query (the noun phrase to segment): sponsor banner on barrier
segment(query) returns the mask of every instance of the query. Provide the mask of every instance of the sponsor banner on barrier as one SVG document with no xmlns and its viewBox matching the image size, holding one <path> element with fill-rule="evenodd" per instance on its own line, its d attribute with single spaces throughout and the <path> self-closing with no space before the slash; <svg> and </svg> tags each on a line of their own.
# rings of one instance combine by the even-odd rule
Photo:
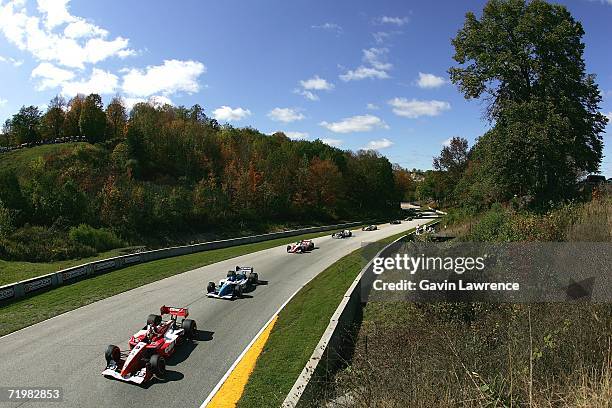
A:
<svg viewBox="0 0 612 408">
<path fill-rule="evenodd" d="M 51 277 L 48 277 L 40 279 L 31 282 L 25 283 L 24 284 L 24 292 L 27 293 L 52 285 L 52 279 Z"/>
<path fill-rule="evenodd" d="M 0 290 L 0 300 L 8 299 L 14 297 L 14 293 L 15 294 L 13 287 L 5 289 Z"/>
<path fill-rule="evenodd" d="M 123 258 L 124 264 L 129 264 L 139 262 L 141 261 L 141 256 L 139 255 L 132 255 L 134 256 L 130 256 Z"/>
<path fill-rule="evenodd" d="M 448 241 L 442 243 L 416 240 L 397 242 L 372 259 L 380 247 L 374 244 L 361 248 L 365 262 L 373 259 L 361 282 L 361 301 L 462 302 L 503 302 L 522 303 L 545 302 L 612 302 L 612 244 L 601 242 L 512 242 L 501 243 L 463 242 Z"/>
<path fill-rule="evenodd" d="M 107 261 L 94 264 L 94 270 L 96 271 L 113 268 L 114 267 L 116 266 L 116 261 L 114 260 L 109 260 Z"/>
<path fill-rule="evenodd" d="M 86 267 L 85 266 L 81 266 L 81 267 L 62 272 L 62 280 L 66 281 L 83 275 L 86 275 L 87 271 Z"/>
</svg>

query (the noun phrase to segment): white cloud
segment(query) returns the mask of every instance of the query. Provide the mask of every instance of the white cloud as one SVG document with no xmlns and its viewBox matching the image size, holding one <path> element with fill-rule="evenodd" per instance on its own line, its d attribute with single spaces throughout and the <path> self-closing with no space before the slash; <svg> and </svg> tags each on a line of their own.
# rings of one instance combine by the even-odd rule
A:
<svg viewBox="0 0 612 408">
<path fill-rule="evenodd" d="M 73 79 L 75 75 L 73 72 L 65 69 L 59 68 L 52 64 L 47 62 L 42 62 L 31 72 L 31 77 L 34 79 L 40 79 L 36 89 L 41 90 L 50 89 L 62 86 L 64 83 Z"/>
<path fill-rule="evenodd" d="M 376 110 L 380 109 L 378 105 L 372 103 L 368 103 L 366 107 L 369 110 Z"/>
<path fill-rule="evenodd" d="M 314 93 L 310 91 L 306 90 L 299 89 L 295 89 L 294 92 L 295 93 L 303 96 L 307 99 L 311 101 L 315 101 L 319 100 L 319 96 Z"/>
<path fill-rule="evenodd" d="M 419 77 L 417 81 L 417 85 L 421 88 L 436 88 L 442 86 L 447 82 L 444 78 L 437 76 L 433 74 L 419 72 Z"/>
<path fill-rule="evenodd" d="M 328 138 L 325 138 L 321 139 L 321 141 L 326 144 L 333 147 L 338 147 L 342 145 L 343 141 L 339 139 Z"/>
<path fill-rule="evenodd" d="M 609 120 L 610 121 L 612 122 L 612 111 L 610 112 L 608 112 L 608 114 L 606 116 Z M 608 0 L 611 1 L 612 3 L 612 0 Z"/>
<path fill-rule="evenodd" d="M 221 106 L 213 111 L 214 118 L 220 121 L 228 121 L 226 122 L 235 121 L 239 121 L 251 115 L 250 110 L 241 108 L 242 107 L 233 108 L 226 106 Z"/>
<path fill-rule="evenodd" d="M 450 146 L 451 140 L 452 142 L 452 137 L 450 137 L 446 139 L 442 142 L 442 146 Z"/>
<path fill-rule="evenodd" d="M 391 35 L 389 32 L 384 32 L 380 31 L 382 32 L 376 32 L 372 34 L 374 40 L 377 44 L 381 44 L 385 42 Z"/>
<path fill-rule="evenodd" d="M 23 60 L 18 60 L 11 57 L 6 57 L 0 56 L 0 62 L 4 62 L 9 63 L 16 67 L 18 67 L 22 65 L 23 64 Z"/>
<path fill-rule="evenodd" d="M 342 34 L 343 30 L 343 28 L 339 25 L 335 23 L 326 22 L 326 23 L 319 25 L 312 25 L 311 28 L 316 29 L 335 32 L 338 35 Z"/>
<path fill-rule="evenodd" d="M 179 92 L 194 93 L 199 91 L 200 87 L 198 81 L 198 77 L 202 74 L 206 72 L 206 67 L 202 63 L 190 60 L 184 61 L 172 59 L 174 60 L 165 60 L 162 65 L 152 66 L 148 66 L 144 69 L 138 69 L 134 68 L 127 70 L 123 77 L 122 89 L 126 93 L 132 96 L 141 97 L 145 97 L 156 94 L 168 95 Z"/>
<path fill-rule="evenodd" d="M 334 88 L 334 85 L 322 78 L 317 75 L 313 76 L 315 77 L 309 79 L 300 81 L 300 85 L 306 90 L 330 90 Z"/>
<path fill-rule="evenodd" d="M 340 75 L 340 79 L 346 82 L 350 81 L 366 79 L 366 78 L 379 79 L 386 79 L 390 77 L 387 71 L 392 69 L 393 65 L 385 61 L 388 53 L 388 48 L 370 48 L 362 50 L 363 54 L 363 60 L 366 65 L 362 65 L 354 70 L 350 70 L 345 73 Z"/>
<path fill-rule="evenodd" d="M 23 1 L 14 0 L 0 6 L 0 30 L 7 39 L 11 43 L 21 50 L 29 52 L 39 61 L 55 62 L 68 67 L 83 69 L 86 63 L 93 64 L 114 56 L 122 58 L 135 53 L 128 46 L 129 40 L 121 37 L 117 37 L 111 40 L 103 39 L 109 32 L 81 18 L 71 15 L 67 7 L 69 0 L 38 0 L 38 7 L 41 17 L 28 15 Z M 69 25 L 59 34 L 56 28 L 65 24 Z"/>
<path fill-rule="evenodd" d="M 306 117 L 301 113 L 299 109 L 291 108 L 275 108 L 266 115 L 272 120 L 288 123 L 301 120 Z"/>
<path fill-rule="evenodd" d="M 334 88 L 333 84 L 322 78 L 316 75 L 309 79 L 299 81 L 301 88 L 294 89 L 294 93 L 304 96 L 307 99 L 311 101 L 315 101 L 319 100 L 319 96 L 312 91 L 330 91 Z"/>
<path fill-rule="evenodd" d="M 69 82 L 65 82 L 61 85 L 62 89 L 61 94 L 68 96 L 73 96 L 77 94 L 88 94 L 92 93 L 103 94 L 111 94 L 117 91 L 119 79 L 116 75 L 98 68 L 93 68 L 92 73 L 89 79 L 85 80 Z"/>
<path fill-rule="evenodd" d="M 349 70 L 344 74 L 340 75 L 340 79 L 346 82 L 356 80 L 360 80 L 368 78 L 383 79 L 390 78 L 387 72 L 363 66 L 359 66 L 356 70 Z"/>
<path fill-rule="evenodd" d="M 96 36 L 105 37 L 108 35 L 108 31 L 99 27 L 95 25 L 91 24 L 84 20 L 78 20 L 68 24 L 64 30 L 64 36 L 71 38 L 94 37 Z"/>
<path fill-rule="evenodd" d="M 370 141 L 367 146 L 366 146 L 361 149 L 368 150 L 378 150 L 382 149 L 387 148 L 393 145 L 394 143 L 388 139 L 384 138 L 383 139 Z"/>
<path fill-rule="evenodd" d="M 124 105 L 128 111 L 132 109 L 135 104 L 139 103 L 147 103 L 153 106 L 158 107 L 168 104 L 169 105 L 173 105 L 173 102 L 168 97 L 160 95 L 154 95 L 147 98 L 136 98 L 132 97 L 122 98 Z"/>
<path fill-rule="evenodd" d="M 385 71 L 389 70 L 393 67 L 392 64 L 383 61 L 388 53 L 388 48 L 370 48 L 363 50 L 363 60 L 370 65 L 376 69 Z"/>
<path fill-rule="evenodd" d="M 289 131 L 285 131 L 287 132 L 283 132 L 287 137 L 293 140 L 302 140 L 308 138 L 308 134 L 309 135 L 307 132 Z"/>
<path fill-rule="evenodd" d="M 384 24 L 392 24 L 398 26 L 402 26 L 408 23 L 410 18 L 406 17 L 400 17 L 384 16 L 379 19 L 379 23 Z"/>
<path fill-rule="evenodd" d="M 37 0 L 39 12 L 45 15 L 45 25 L 49 28 L 53 28 L 64 23 L 68 23 L 76 20 L 77 19 L 68 12 L 68 4 L 71 0 Z"/>
<path fill-rule="evenodd" d="M 415 100 L 417 99 L 408 100 L 405 98 L 400 98 L 396 97 L 388 102 L 393 108 L 393 111 L 396 115 L 411 118 L 417 118 L 423 116 L 436 116 L 446 110 L 450 110 L 450 104 L 444 101 L 430 100 Z"/>
<path fill-rule="evenodd" d="M 8 100 L 6 99 L 0 98 L 0 107 L 1 107 L 7 104 Z"/>
<path fill-rule="evenodd" d="M 361 115 L 345 118 L 337 122 L 328 122 L 324 121 L 319 124 L 322 126 L 333 132 L 338 133 L 363 132 L 370 131 L 376 128 L 388 128 L 384 121 L 377 117 L 376 116 L 367 114 L 368 115 Z"/>
</svg>

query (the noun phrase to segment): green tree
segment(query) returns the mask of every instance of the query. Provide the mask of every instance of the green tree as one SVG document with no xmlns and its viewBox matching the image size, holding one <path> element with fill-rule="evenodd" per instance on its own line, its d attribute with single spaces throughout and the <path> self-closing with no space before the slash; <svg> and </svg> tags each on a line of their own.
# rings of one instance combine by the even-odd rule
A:
<svg viewBox="0 0 612 408">
<path fill-rule="evenodd" d="M 16 144 L 29 143 L 33 143 L 40 140 L 40 133 L 41 111 L 35 106 L 22 106 L 18 113 L 13 116 L 10 121 L 9 130 Z"/>
<path fill-rule="evenodd" d="M 584 61 L 583 26 L 575 20 L 564 6 L 551 4 L 541 0 L 490 0 L 485 6 L 480 20 L 472 13 L 467 13 L 464 25 L 452 42 L 455 49 L 454 59 L 460 64 L 449 70 L 451 80 L 464 94 L 467 99 L 482 98 L 487 102 L 486 114 L 495 125 L 494 130 L 478 141 L 479 161 L 483 167 L 479 177 L 495 177 L 501 194 L 497 199 L 507 199 L 515 194 L 532 195 L 540 202 L 569 196 L 578 177 L 582 172 L 597 172 L 602 158 L 602 136 L 607 120 L 599 111 L 601 96 L 593 74 L 586 74 Z"/>
<path fill-rule="evenodd" d="M 121 98 L 115 96 L 107 106 L 106 110 L 107 126 L 106 131 L 108 139 L 123 139 L 125 136 L 127 120 L 127 112 L 125 107 Z"/>
<path fill-rule="evenodd" d="M 55 96 L 50 102 L 46 112 L 43 116 L 41 122 L 41 132 L 43 140 L 50 140 L 58 138 L 62 135 L 62 130 L 65 118 L 65 113 L 64 109 L 66 105 L 65 100 L 60 96 Z"/>
<path fill-rule="evenodd" d="M 77 95 L 71 99 L 68 104 L 68 110 L 65 115 L 64 123 L 63 128 L 63 135 L 67 137 L 73 137 L 81 135 L 79 124 L 81 113 L 82 106 L 85 99 L 83 95 Z"/>
<path fill-rule="evenodd" d="M 106 125 L 106 116 L 103 110 L 103 106 L 101 98 L 98 94 L 91 94 L 86 97 L 83 103 L 79 121 L 79 126 L 82 135 L 84 135 L 89 143 L 96 143 L 104 141 Z"/>
</svg>

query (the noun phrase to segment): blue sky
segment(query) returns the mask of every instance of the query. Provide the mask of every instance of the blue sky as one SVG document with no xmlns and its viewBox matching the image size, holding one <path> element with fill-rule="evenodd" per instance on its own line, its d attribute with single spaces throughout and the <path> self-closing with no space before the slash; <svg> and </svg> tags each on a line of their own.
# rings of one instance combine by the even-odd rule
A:
<svg viewBox="0 0 612 408">
<path fill-rule="evenodd" d="M 315 1 L 311 0 L 209 1 L 184 0 L 179 3 L 158 1 L 0 0 L 0 120 L 4 120 L 25 104 L 45 105 L 53 95 L 98 92 L 107 100 L 120 93 L 128 104 L 151 99 L 181 105 L 201 104 L 209 115 L 237 126 L 252 126 L 268 134 L 281 129 L 293 137 L 318 138 L 345 149 L 373 148 L 406 168 L 431 168 L 431 160 L 448 138 L 461 135 L 471 142 L 488 128 L 479 101 L 466 101 L 448 81 L 447 69 L 453 65 L 451 39 L 462 24 L 466 10 L 481 11 L 484 1 L 377 1 L 353 0 Z M 612 60 L 610 51 L 612 0 L 575 0 L 562 2 L 585 27 L 587 71 L 595 73 L 604 96 L 602 111 L 612 117 Z M 612 137 L 605 134 L 606 149 L 602 172 L 612 177 Z"/>
</svg>

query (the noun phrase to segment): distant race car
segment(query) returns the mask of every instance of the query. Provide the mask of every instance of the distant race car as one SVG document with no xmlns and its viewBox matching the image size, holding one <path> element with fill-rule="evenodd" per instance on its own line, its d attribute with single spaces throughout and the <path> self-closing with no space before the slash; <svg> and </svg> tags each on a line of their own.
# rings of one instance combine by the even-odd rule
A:
<svg viewBox="0 0 612 408">
<path fill-rule="evenodd" d="M 407 216 L 409 217 L 405 218 L 406 221 L 412 221 L 414 218 L 411 216 Z"/>
<path fill-rule="evenodd" d="M 192 339 L 197 331 L 196 321 L 186 318 L 189 314 L 187 308 L 182 308 L 162 306 L 160 310 L 160 315 L 152 314 L 148 316 L 146 325 L 129 339 L 129 345 L 130 351 L 121 351 L 116 345 L 109 345 L 105 351 L 106 367 L 102 375 L 123 381 L 141 384 L 150 380 L 155 376 L 160 378 L 164 377 L 166 370 L 165 359 L 173 354 L 177 346 L 187 339 Z M 162 320 L 162 315 L 170 315 L 170 320 Z M 178 317 L 182 318 L 179 323 Z"/>
<path fill-rule="evenodd" d="M 352 231 L 345 229 L 347 230 L 343 230 L 332 233 L 332 238 L 344 238 L 351 237 L 352 235 Z"/>
<path fill-rule="evenodd" d="M 315 248 L 314 242 L 311 240 L 303 240 L 296 242 L 287 246 L 287 252 L 290 253 L 302 253 L 314 250 Z"/>
<path fill-rule="evenodd" d="M 378 229 L 376 225 L 370 225 L 362 227 L 362 231 L 373 231 Z"/>
<path fill-rule="evenodd" d="M 393 220 L 389 223 L 392 224 L 401 224 L 402 222 L 402 221 L 398 219 L 399 220 Z"/>
<path fill-rule="evenodd" d="M 226 278 L 220 280 L 218 286 L 213 282 L 209 282 L 207 286 L 207 296 L 213 298 L 231 299 L 240 298 L 244 292 L 251 291 L 259 283 L 258 274 L 254 272 L 254 267 L 246 267 L 236 266 L 235 270 L 228 271 Z"/>
</svg>

